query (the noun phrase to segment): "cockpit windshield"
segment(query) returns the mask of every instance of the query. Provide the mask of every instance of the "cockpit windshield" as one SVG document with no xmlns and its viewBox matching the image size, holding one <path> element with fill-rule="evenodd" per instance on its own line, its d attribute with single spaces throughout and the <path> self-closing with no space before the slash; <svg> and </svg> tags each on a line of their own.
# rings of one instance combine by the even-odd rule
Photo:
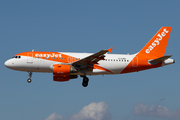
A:
<svg viewBox="0 0 180 120">
<path fill-rule="evenodd" d="M 16 58 L 20 59 L 22 57 L 20 56 L 14 56 L 11 58 L 15 58 L 18 59 Z"/>
</svg>

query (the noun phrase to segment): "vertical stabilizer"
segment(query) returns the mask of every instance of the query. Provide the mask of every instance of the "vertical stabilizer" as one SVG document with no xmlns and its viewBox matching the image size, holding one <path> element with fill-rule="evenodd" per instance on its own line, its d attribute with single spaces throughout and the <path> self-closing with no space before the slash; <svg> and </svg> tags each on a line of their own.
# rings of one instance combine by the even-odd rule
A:
<svg viewBox="0 0 180 120">
<path fill-rule="evenodd" d="M 169 56 L 164 56 L 166 48 L 170 34 L 171 30 L 172 27 L 162 27 L 142 49 L 139 53 L 137 53 L 133 59 L 126 67 L 121 73 L 126 73 L 138 71 L 154 68 L 162 66 L 162 62 L 167 59 L 168 59 Z M 167 63 L 174 63 L 174 61 L 171 61 Z"/>
<path fill-rule="evenodd" d="M 138 54 L 140 54 L 152 56 L 160 57 L 164 56 L 166 48 L 170 34 L 171 30 L 172 27 L 162 27 L 152 38 L 144 47 Z"/>
</svg>

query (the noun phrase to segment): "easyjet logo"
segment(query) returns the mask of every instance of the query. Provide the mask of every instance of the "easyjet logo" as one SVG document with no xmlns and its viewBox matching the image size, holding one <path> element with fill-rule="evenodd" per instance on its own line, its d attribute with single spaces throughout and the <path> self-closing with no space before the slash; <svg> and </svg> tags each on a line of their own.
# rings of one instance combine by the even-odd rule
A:
<svg viewBox="0 0 180 120">
<path fill-rule="evenodd" d="M 48 58 L 53 57 L 57 57 L 55 58 L 61 57 L 61 54 L 57 54 L 53 53 L 49 54 L 40 54 L 42 53 L 38 54 L 39 53 L 35 54 L 35 57 L 47 57 Z"/>
<path fill-rule="evenodd" d="M 145 51 L 148 55 L 156 46 L 160 44 L 160 42 L 163 38 L 164 36 L 165 38 L 166 34 L 170 31 L 166 30 L 166 28 L 162 31 L 164 32 L 159 33 L 157 36 L 157 37 L 153 42 Z"/>
</svg>

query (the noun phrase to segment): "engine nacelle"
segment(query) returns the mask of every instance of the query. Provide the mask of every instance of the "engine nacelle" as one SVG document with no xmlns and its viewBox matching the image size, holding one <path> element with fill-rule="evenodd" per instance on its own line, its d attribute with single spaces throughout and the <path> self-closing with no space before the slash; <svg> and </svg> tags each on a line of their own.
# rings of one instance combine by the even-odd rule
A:
<svg viewBox="0 0 180 120">
<path fill-rule="evenodd" d="M 62 75 L 60 76 L 54 75 L 53 78 L 54 81 L 61 82 L 69 81 L 71 79 L 75 79 L 79 76 L 75 75 Z"/>
<path fill-rule="evenodd" d="M 53 80 L 56 81 L 60 82 L 69 81 L 70 79 L 70 75 L 60 75 L 62 76 L 53 75 Z"/>
<path fill-rule="evenodd" d="M 65 81 L 70 81 L 68 80 L 77 78 L 77 75 L 70 75 L 70 73 L 73 73 L 78 71 L 71 65 L 66 65 L 58 64 L 54 64 L 54 65 L 53 80 L 56 81 L 62 82 Z"/>
</svg>

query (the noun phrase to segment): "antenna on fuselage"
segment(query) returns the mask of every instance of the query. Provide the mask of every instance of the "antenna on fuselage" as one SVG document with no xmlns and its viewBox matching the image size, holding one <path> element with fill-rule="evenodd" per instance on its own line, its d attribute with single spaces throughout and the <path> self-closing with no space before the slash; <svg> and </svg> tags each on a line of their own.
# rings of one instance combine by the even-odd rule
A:
<svg viewBox="0 0 180 120">
<path fill-rule="evenodd" d="M 34 52 L 34 49 L 31 51 Z"/>
</svg>

